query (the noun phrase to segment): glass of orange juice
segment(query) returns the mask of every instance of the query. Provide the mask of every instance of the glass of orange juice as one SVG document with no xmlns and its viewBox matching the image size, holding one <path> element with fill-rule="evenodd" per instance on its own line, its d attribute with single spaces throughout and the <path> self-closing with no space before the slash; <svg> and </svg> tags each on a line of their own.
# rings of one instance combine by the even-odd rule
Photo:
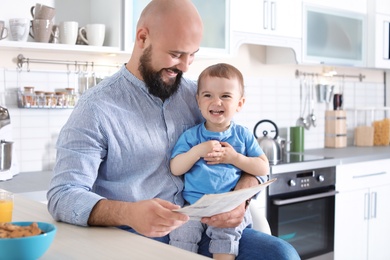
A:
<svg viewBox="0 0 390 260">
<path fill-rule="evenodd" d="M 0 190 L 0 222 L 10 222 L 12 221 L 13 203 L 13 193 L 4 190 Z"/>
</svg>

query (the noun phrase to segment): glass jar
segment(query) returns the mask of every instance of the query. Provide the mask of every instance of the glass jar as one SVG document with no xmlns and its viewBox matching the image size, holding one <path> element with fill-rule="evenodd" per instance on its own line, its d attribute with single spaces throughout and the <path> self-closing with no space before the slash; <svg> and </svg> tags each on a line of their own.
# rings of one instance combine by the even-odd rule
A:
<svg viewBox="0 0 390 260">
<path fill-rule="evenodd" d="M 74 88 L 68 88 L 64 89 L 67 91 L 67 102 L 68 106 L 73 107 L 76 105 L 78 98 L 77 94 L 76 93 Z"/>
<path fill-rule="evenodd" d="M 57 106 L 62 107 L 66 107 L 67 105 L 67 93 L 65 92 L 56 92 L 57 102 Z"/>
<path fill-rule="evenodd" d="M 26 107 L 30 107 L 35 106 L 35 98 L 34 87 L 30 86 L 26 86 L 25 88 L 24 86 L 23 99 L 23 106 Z"/>
<path fill-rule="evenodd" d="M 57 103 L 57 99 L 55 93 L 53 92 L 45 92 L 46 104 L 47 107 L 56 107 Z"/>
<path fill-rule="evenodd" d="M 46 101 L 45 94 L 43 91 L 35 91 L 35 95 L 36 105 L 37 107 L 42 108 L 46 105 Z"/>
</svg>

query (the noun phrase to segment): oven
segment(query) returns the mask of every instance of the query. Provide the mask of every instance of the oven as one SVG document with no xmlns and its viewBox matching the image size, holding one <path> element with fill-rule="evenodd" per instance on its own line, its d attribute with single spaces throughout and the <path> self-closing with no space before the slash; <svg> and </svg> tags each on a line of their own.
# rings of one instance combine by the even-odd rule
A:
<svg viewBox="0 0 390 260">
<path fill-rule="evenodd" d="M 268 187 L 267 206 L 267 218 L 269 222 L 272 234 L 289 242 L 298 252 L 302 259 L 307 259 L 311 258 L 320 259 L 333 259 L 334 237 L 335 192 L 335 166 L 328 166 L 330 167 L 300 170 L 275 174 L 271 174 L 270 178 L 277 178 L 277 181 Z"/>
</svg>

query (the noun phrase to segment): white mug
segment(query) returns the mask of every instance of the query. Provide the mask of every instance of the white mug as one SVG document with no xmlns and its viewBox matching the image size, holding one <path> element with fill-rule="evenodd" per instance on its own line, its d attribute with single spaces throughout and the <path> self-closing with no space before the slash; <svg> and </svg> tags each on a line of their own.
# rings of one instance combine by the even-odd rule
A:
<svg viewBox="0 0 390 260">
<path fill-rule="evenodd" d="M 89 45 L 96 46 L 102 46 L 104 42 L 105 34 L 105 25 L 103 24 L 88 24 L 84 27 L 79 28 L 79 35 L 82 40 Z M 86 38 L 84 37 L 83 32 L 84 30 L 86 34 Z"/>
<path fill-rule="evenodd" d="M 78 32 L 78 22 L 72 21 L 63 21 L 65 22 L 61 22 L 59 26 L 59 42 L 63 44 L 69 44 L 73 45 L 76 43 Z"/>
<path fill-rule="evenodd" d="M 26 42 L 28 38 L 29 34 L 30 20 L 26 18 L 14 18 L 9 20 L 10 31 L 11 37 L 14 41 L 19 41 Z"/>
</svg>

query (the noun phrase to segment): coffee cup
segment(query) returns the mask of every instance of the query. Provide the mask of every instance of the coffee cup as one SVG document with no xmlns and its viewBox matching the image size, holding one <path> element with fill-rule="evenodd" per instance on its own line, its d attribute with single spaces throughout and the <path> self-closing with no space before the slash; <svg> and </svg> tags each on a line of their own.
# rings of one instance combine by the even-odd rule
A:
<svg viewBox="0 0 390 260">
<path fill-rule="evenodd" d="M 53 32 L 52 33 L 52 28 L 53 24 L 52 20 L 40 19 L 34 19 L 33 21 L 32 19 L 32 24 L 30 32 L 30 36 L 37 42 L 41 42 L 48 43 Z"/>
<path fill-rule="evenodd" d="M 55 8 L 38 3 L 36 3 L 36 5 L 31 7 L 30 12 L 33 18 L 34 19 L 38 19 L 51 20 L 54 18 L 55 14 Z"/>
<path fill-rule="evenodd" d="M 25 18 L 14 18 L 9 20 L 10 32 L 12 39 L 12 40 L 26 42 L 28 38 L 29 34 L 29 29 L 30 23 L 29 19 Z"/>
<path fill-rule="evenodd" d="M 5 39 L 8 35 L 8 30 L 5 26 L 5 22 L 4 21 L 0 21 L 0 40 Z"/>
<path fill-rule="evenodd" d="M 105 25 L 103 24 L 88 24 L 84 27 L 79 28 L 79 36 L 86 44 L 94 46 L 102 46 L 104 42 L 105 34 Z M 87 37 L 84 37 L 83 33 L 85 33 Z"/>
<path fill-rule="evenodd" d="M 78 22 L 72 21 L 64 21 L 60 23 L 59 28 L 59 42 L 63 44 L 70 44 L 74 45 L 76 42 L 78 34 Z"/>
</svg>

